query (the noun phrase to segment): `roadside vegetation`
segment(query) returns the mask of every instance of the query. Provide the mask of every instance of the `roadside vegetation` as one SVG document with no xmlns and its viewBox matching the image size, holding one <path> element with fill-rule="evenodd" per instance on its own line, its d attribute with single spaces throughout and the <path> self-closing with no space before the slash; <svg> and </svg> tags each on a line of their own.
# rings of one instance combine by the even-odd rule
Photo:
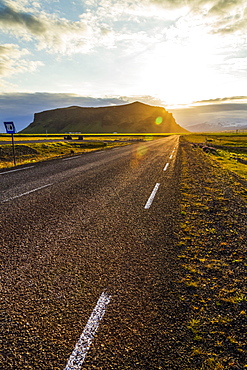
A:
<svg viewBox="0 0 247 370">
<path fill-rule="evenodd" d="M 203 150 L 208 153 L 210 157 L 220 164 L 222 168 L 233 172 L 247 180 L 247 133 L 209 133 L 207 134 L 194 134 L 184 135 L 183 139 L 199 147 Z"/>
<path fill-rule="evenodd" d="M 48 135 L 44 134 L 32 134 L 18 134 L 14 135 L 14 142 L 21 141 L 25 143 L 15 145 L 16 164 L 20 165 L 42 161 L 52 159 L 58 157 L 64 157 L 71 156 L 98 150 L 103 150 L 121 146 L 129 145 L 135 142 L 142 141 L 149 141 L 157 138 L 172 135 L 170 134 L 165 135 L 163 134 L 149 134 L 145 135 L 141 134 L 132 134 L 124 135 L 115 133 L 117 134 L 105 134 L 83 135 L 83 140 L 78 140 L 79 134 L 74 134 L 70 135 L 73 140 L 65 140 L 64 138 L 68 134 L 52 134 Z M 11 136 L 6 134 L 0 134 L 0 141 L 4 142 L 4 144 L 0 145 L 0 168 L 7 168 L 13 166 L 13 153 L 11 141 Z M 36 141 L 41 140 L 46 142 L 32 143 L 31 140 Z"/>
<path fill-rule="evenodd" d="M 61 140 L 61 136 L 47 137 L 47 142 L 34 143 L 28 142 L 31 140 L 43 140 L 45 137 L 25 135 L 25 140 L 28 143 L 20 144 L 15 144 L 16 165 L 20 165 L 42 161 L 60 157 L 64 157 L 76 155 L 97 150 L 104 150 L 119 146 L 128 145 L 134 140 L 129 138 L 115 140 L 115 138 L 105 140 L 105 136 L 97 139 L 89 138 L 85 141 L 68 141 L 50 142 L 50 140 Z M 11 142 L 9 142 L 9 137 L 9 136 L 0 137 L 1 142 L 3 138 L 6 140 L 6 144 L 0 145 L 0 168 L 7 168 L 13 166 L 13 151 Z M 23 137 L 15 137 L 15 141 L 23 140 Z"/>
<path fill-rule="evenodd" d="M 185 326 L 187 331 L 185 345 L 187 352 L 184 370 L 212 370 L 247 369 L 247 285 L 246 270 L 247 266 L 246 251 L 246 228 L 247 224 L 246 215 L 246 188 L 229 172 L 222 169 L 219 165 L 220 161 L 214 159 L 224 154 L 216 154 L 205 153 L 200 147 L 189 144 L 190 140 L 201 142 L 202 135 L 191 135 L 181 139 L 181 158 L 182 162 L 181 185 L 181 207 L 180 234 L 178 246 L 180 250 L 179 258 L 181 262 L 181 277 L 179 282 L 180 294 L 179 298 L 184 309 L 186 320 Z"/>
</svg>

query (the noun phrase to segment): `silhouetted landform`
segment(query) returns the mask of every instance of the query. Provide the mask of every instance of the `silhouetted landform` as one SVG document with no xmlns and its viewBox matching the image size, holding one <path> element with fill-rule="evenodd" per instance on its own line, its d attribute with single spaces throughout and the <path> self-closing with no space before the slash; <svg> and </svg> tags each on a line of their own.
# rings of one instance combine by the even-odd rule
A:
<svg viewBox="0 0 247 370">
<path fill-rule="evenodd" d="M 138 102 L 134 102 L 129 104 L 103 107 L 83 107 L 73 106 L 66 108 L 62 108 L 35 113 L 33 122 L 22 131 L 22 133 L 30 133 L 34 134 L 47 132 L 52 133 L 81 132 L 84 133 L 111 133 L 115 132 L 120 133 L 186 133 L 188 131 L 177 124 L 172 114 L 168 112 L 162 107 L 152 106 Z"/>
</svg>

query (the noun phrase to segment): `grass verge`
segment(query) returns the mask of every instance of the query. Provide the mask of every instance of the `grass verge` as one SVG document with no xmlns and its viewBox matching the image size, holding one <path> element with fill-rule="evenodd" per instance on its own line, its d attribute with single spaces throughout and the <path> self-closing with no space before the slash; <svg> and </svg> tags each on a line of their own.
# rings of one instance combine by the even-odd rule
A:
<svg viewBox="0 0 247 370">
<path fill-rule="evenodd" d="M 111 148 L 130 144 L 129 142 L 111 141 L 107 142 L 101 141 L 94 142 L 87 142 L 81 143 L 69 142 L 37 143 L 19 144 L 15 145 L 16 161 L 17 165 L 21 165 L 31 163 L 47 160 L 59 157 L 65 157 L 71 155 L 71 156 L 101 149 L 107 149 Z M 0 147 L 0 168 L 6 168 L 13 167 L 13 162 L 12 145 L 6 144 L 1 146 Z"/>
<path fill-rule="evenodd" d="M 216 133 L 214 134 L 194 134 L 184 135 L 183 139 L 190 143 L 198 145 L 202 148 L 206 146 L 211 147 L 217 149 L 214 151 L 209 151 L 209 156 L 214 160 L 224 169 L 233 172 L 247 181 L 247 133 L 239 134 L 234 134 Z"/>
<path fill-rule="evenodd" d="M 181 226 L 179 246 L 182 269 L 182 276 L 179 282 L 180 288 L 180 299 L 187 314 L 187 341 L 185 345 L 188 351 L 186 365 L 187 370 L 243 369 L 247 368 L 247 282 L 246 269 L 247 265 L 246 252 L 247 239 L 246 234 L 246 203 L 244 199 L 247 190 L 234 180 L 229 173 L 220 168 L 214 161 L 199 148 L 195 147 L 184 141 L 181 145 L 182 164 L 181 185 Z"/>
</svg>

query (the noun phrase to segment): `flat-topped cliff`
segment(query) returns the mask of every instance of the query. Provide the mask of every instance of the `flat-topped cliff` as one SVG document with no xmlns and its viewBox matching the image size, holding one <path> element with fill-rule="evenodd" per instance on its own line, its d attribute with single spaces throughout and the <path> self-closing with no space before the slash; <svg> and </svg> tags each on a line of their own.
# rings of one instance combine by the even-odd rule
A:
<svg viewBox="0 0 247 370">
<path fill-rule="evenodd" d="M 152 106 L 138 102 L 134 102 L 129 104 L 103 107 L 84 107 L 74 106 L 44 111 L 39 113 L 35 113 L 33 122 L 22 131 L 24 133 L 43 133 L 47 132 L 52 133 L 79 132 L 86 133 L 110 133 L 114 132 L 123 133 L 184 133 L 188 131 L 177 124 L 172 114 L 168 112 L 164 107 Z"/>
</svg>

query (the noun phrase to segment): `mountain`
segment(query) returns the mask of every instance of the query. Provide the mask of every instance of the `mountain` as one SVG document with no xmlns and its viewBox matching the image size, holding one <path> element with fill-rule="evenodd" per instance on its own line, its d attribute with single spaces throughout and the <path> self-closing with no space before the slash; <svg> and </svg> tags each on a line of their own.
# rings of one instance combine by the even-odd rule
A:
<svg viewBox="0 0 247 370">
<path fill-rule="evenodd" d="M 22 131 L 22 133 L 46 133 L 44 132 L 53 133 L 77 132 L 86 133 L 111 133 L 115 132 L 122 133 L 185 133 L 189 131 L 177 124 L 172 114 L 168 112 L 162 107 L 152 106 L 138 102 L 134 102 L 129 104 L 103 107 L 97 107 L 93 108 L 74 106 L 44 111 L 39 113 L 35 113 L 33 122 Z"/>
</svg>

